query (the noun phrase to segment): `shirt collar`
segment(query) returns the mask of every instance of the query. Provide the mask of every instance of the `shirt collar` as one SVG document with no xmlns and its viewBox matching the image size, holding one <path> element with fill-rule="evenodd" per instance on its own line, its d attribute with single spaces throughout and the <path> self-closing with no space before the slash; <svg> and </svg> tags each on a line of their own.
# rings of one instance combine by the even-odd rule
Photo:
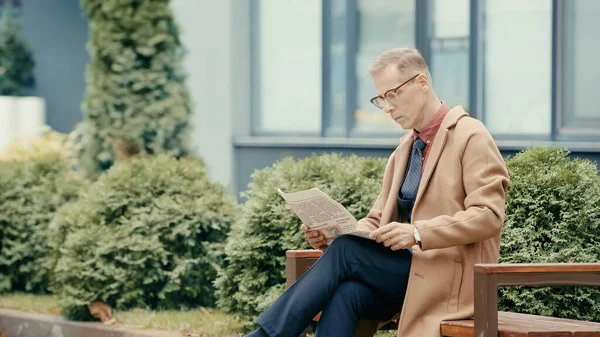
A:
<svg viewBox="0 0 600 337">
<path fill-rule="evenodd" d="M 428 145 L 432 142 L 440 127 L 445 117 L 449 110 L 449 107 L 443 102 L 441 102 L 441 106 L 436 113 L 423 129 L 422 132 L 414 129 L 413 138 L 413 142 L 418 137 Z"/>
</svg>

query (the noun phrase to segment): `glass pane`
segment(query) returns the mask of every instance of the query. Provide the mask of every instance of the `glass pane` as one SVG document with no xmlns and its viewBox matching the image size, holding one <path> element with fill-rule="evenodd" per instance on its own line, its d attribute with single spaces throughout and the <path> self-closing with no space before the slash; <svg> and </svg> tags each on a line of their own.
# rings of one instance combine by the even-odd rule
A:
<svg viewBox="0 0 600 337">
<path fill-rule="evenodd" d="M 562 85 L 563 95 L 563 103 L 562 112 L 564 120 L 563 125 L 597 129 L 600 124 L 600 95 L 598 95 L 598 87 L 600 87 L 600 68 L 597 63 L 600 47 L 597 42 L 597 36 L 600 29 L 600 0 L 576 0 L 574 1 L 565 1 L 563 48 L 563 81 Z"/>
<path fill-rule="evenodd" d="M 469 35 L 470 11 L 469 0 L 434 0 L 432 4 L 432 36 L 430 37 L 431 51 L 430 69 L 436 94 L 451 107 L 457 105 L 462 105 L 468 112 L 469 92 Z"/>
<path fill-rule="evenodd" d="M 311 132 L 320 133 L 321 127 L 322 66 L 321 62 L 322 54 L 322 6 L 320 0 L 285 1 L 277 0 L 261 0 L 256 3 L 258 7 L 255 24 L 258 24 L 258 41 L 252 42 L 256 49 L 254 64 L 257 69 L 252 83 L 259 86 L 259 102 L 256 107 L 259 111 L 254 111 L 257 131 L 270 132 Z"/>
<path fill-rule="evenodd" d="M 549 135 L 551 127 L 551 98 L 552 50 L 551 46 L 552 36 L 552 0 L 486 0 L 484 8 L 483 28 L 484 36 L 484 98 L 484 121 L 491 132 L 497 134 L 536 134 Z"/>
<path fill-rule="evenodd" d="M 370 98 L 376 95 L 373 80 L 368 74 L 368 69 L 372 61 L 385 50 L 397 47 L 414 47 L 415 27 L 415 0 L 358 0 L 358 52 L 356 56 L 357 93 L 357 109 L 355 113 L 356 131 L 396 132 L 401 129 L 390 117 L 369 102 Z"/>
</svg>

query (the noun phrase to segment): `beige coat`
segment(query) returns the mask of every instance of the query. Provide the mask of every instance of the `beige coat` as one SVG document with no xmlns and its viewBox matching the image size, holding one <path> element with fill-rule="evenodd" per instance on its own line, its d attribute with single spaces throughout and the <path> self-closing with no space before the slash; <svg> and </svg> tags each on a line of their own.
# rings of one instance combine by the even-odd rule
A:
<svg viewBox="0 0 600 337">
<path fill-rule="evenodd" d="M 398 337 L 436 337 L 440 335 L 440 322 L 444 320 L 465 319 L 474 315 L 474 265 L 478 263 L 498 263 L 501 229 L 505 212 L 505 194 L 509 184 L 508 172 L 503 159 L 492 137 L 481 122 L 468 116 L 462 107 L 458 106 L 450 110 L 444 119 L 432 145 L 424 169 L 412 216 L 413 223 L 419 230 L 422 242 L 422 250 L 415 246 L 407 291 L 399 320 Z M 411 149 L 413 135 L 412 131 L 401 138 L 399 146 L 390 157 L 385 170 L 382 190 L 368 216 L 359 222 L 369 231 L 398 219 L 397 196 Z"/>
</svg>

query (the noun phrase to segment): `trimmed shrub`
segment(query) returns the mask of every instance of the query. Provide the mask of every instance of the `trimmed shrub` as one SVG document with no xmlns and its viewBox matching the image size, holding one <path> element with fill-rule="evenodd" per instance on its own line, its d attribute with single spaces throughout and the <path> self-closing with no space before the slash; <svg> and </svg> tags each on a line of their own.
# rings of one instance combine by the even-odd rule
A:
<svg viewBox="0 0 600 337">
<path fill-rule="evenodd" d="M 80 0 L 81 5 L 90 22 L 90 40 L 88 45 L 91 61 L 87 69 L 86 97 L 82 105 L 85 117 L 85 126 L 80 128 L 88 133 L 82 138 L 85 142 L 80 161 L 82 168 L 91 175 L 109 168 L 118 157 L 114 148 L 122 143 L 129 144 L 134 151 L 144 154 L 171 153 L 177 157 L 187 155 L 189 151 L 189 122 L 192 111 L 189 93 L 185 85 L 185 76 L 182 66 L 184 52 L 179 35 L 179 31 L 168 0 Z"/>
<path fill-rule="evenodd" d="M 241 315 L 250 321 L 275 300 L 284 291 L 285 275 L 285 251 L 289 249 L 301 249 L 310 247 L 299 228 L 301 222 L 277 192 L 278 187 L 287 192 L 317 187 L 345 206 L 358 219 L 367 215 L 379 192 L 386 161 L 381 158 L 370 158 L 354 156 L 344 157 L 334 154 L 318 156 L 314 155 L 305 159 L 297 161 L 290 158 L 279 161 L 272 166 L 255 172 L 247 191 L 243 194 L 248 198 L 243 208 L 243 218 L 234 225 L 226 246 L 226 267 L 221 270 L 216 283 L 218 290 L 218 304 L 224 311 Z"/>
<path fill-rule="evenodd" d="M 525 263 L 600 262 L 600 182 L 596 165 L 590 161 L 581 159 L 569 160 L 567 150 L 544 147 L 525 150 L 507 161 L 511 179 L 511 185 L 508 190 L 506 218 L 503 230 L 500 260 L 504 263 Z M 600 321 L 600 289 L 581 287 L 512 287 L 500 289 L 500 307 L 504 310 L 516 312 L 585 320 Z"/>
<path fill-rule="evenodd" d="M 57 209 L 61 206 L 77 198 L 78 193 L 86 182 L 70 171 L 67 161 L 54 151 L 34 157 L 20 152 L 28 160 L 0 160 L 0 221 L 0 291 L 24 291 L 38 293 L 44 293 L 48 291 L 50 248 L 47 243 L 49 225 Z"/>
<path fill-rule="evenodd" d="M 52 245 L 61 253 L 54 269 L 52 288 L 61 298 L 66 316 L 72 319 L 81 319 L 89 316 L 86 307 L 92 301 L 101 300 L 120 311 L 136 307 L 155 309 L 182 309 L 192 307 L 213 305 L 215 300 L 213 282 L 215 278 L 227 233 L 236 214 L 237 207 L 233 198 L 222 185 L 211 181 L 201 161 L 193 159 L 175 159 L 166 155 L 139 158 L 116 164 L 93 184 L 77 203 L 64 207 L 57 215 L 51 226 L 54 234 Z"/>
</svg>

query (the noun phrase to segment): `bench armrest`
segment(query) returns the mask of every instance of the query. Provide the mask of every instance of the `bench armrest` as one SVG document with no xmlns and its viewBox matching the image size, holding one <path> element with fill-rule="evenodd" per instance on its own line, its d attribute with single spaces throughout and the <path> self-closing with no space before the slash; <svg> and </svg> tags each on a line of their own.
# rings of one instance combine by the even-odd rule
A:
<svg viewBox="0 0 600 337">
<path fill-rule="evenodd" d="M 544 286 L 557 285 L 600 286 L 600 263 L 560 263 L 558 264 L 477 264 L 474 268 L 474 281 L 475 301 L 474 305 L 475 315 L 475 336 L 498 336 L 498 286 Z"/>
<path fill-rule="evenodd" d="M 324 253 L 320 250 L 289 250 L 287 251 L 286 252 L 286 258 L 317 258 L 317 259 Z"/>
<path fill-rule="evenodd" d="M 300 278 L 321 256 L 323 252 L 319 250 L 287 250 L 286 253 L 286 288 L 288 288 Z"/>
</svg>

